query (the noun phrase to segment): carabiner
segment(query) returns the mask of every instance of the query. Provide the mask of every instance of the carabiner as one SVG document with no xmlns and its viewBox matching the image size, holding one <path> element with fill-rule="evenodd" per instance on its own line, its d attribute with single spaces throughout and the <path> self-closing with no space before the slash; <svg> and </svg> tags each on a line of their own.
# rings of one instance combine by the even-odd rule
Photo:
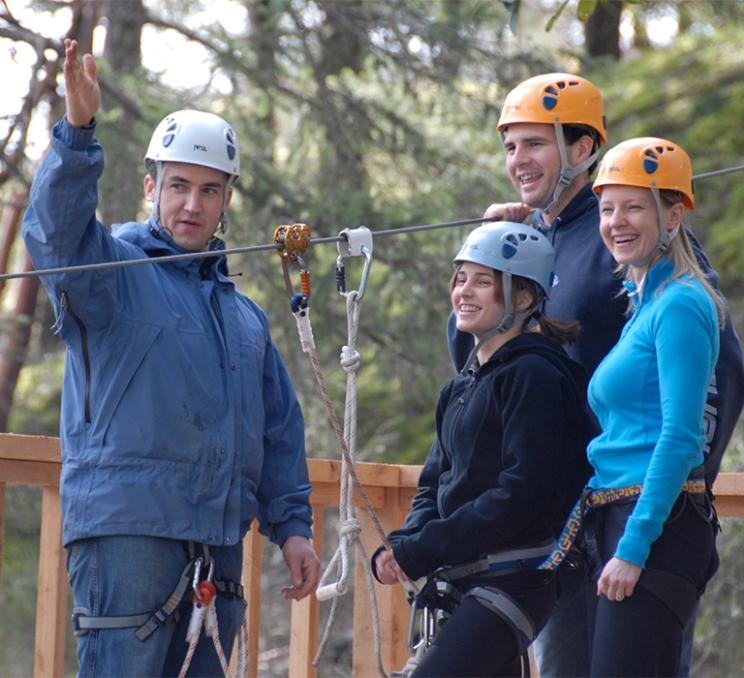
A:
<svg viewBox="0 0 744 678">
<path fill-rule="evenodd" d="M 371 231 L 366 226 L 361 226 L 355 229 L 343 229 L 339 234 L 340 239 L 337 245 L 339 254 L 336 263 L 336 279 L 338 292 L 346 297 L 351 293 L 346 290 L 344 259 L 353 256 L 365 256 L 365 262 L 359 287 L 356 291 L 356 297 L 359 301 L 365 294 L 372 260 L 373 242 Z"/>
<path fill-rule="evenodd" d="M 194 572 L 192 582 L 192 587 L 194 594 L 199 595 L 198 585 L 201 580 L 201 571 L 203 563 L 203 558 L 200 556 L 195 559 L 194 564 Z"/>
</svg>

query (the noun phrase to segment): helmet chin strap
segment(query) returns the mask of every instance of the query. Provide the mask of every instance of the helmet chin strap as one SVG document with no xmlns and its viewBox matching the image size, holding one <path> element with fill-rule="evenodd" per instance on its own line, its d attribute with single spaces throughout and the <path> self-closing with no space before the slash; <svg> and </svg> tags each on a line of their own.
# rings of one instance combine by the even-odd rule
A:
<svg viewBox="0 0 744 678">
<path fill-rule="evenodd" d="M 233 175 L 228 177 L 224 192 L 222 209 L 218 226 L 218 230 L 223 235 L 227 233 L 229 224 L 228 221 L 227 211 L 229 195 L 233 185 L 237 178 Z"/>
<path fill-rule="evenodd" d="M 516 324 L 521 324 L 529 317 L 534 309 L 514 313 L 511 301 L 512 277 L 511 273 L 506 272 L 502 272 L 502 279 L 504 310 L 502 317 L 497 325 L 479 336 L 474 347 L 469 355 L 467 360 L 460 372 L 462 374 L 467 374 L 477 359 L 478 352 L 483 345 L 493 337 L 509 330 Z"/>
<path fill-rule="evenodd" d="M 547 212 L 555 206 L 566 189 L 577 176 L 588 169 L 599 158 L 599 148 L 587 158 L 576 165 L 571 165 L 568 161 L 568 156 L 562 124 L 556 123 L 552 126 L 554 126 L 561 164 L 559 177 L 554 188 L 552 196 L 546 205 L 540 207 L 542 212 Z"/>
<path fill-rule="evenodd" d="M 156 225 L 162 228 L 160 221 L 160 196 L 162 187 L 163 161 L 156 160 L 154 161 L 156 170 L 155 183 L 152 204 L 152 218 Z"/>
</svg>

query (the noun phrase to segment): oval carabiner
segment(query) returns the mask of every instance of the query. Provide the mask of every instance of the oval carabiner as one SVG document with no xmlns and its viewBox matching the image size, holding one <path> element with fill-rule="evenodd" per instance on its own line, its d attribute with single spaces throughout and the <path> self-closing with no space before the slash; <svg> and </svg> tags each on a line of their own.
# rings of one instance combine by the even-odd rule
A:
<svg viewBox="0 0 744 678">
<path fill-rule="evenodd" d="M 336 263 L 336 279 L 338 292 L 346 297 L 351 293 L 346 290 L 344 259 L 353 256 L 365 256 L 365 262 L 359 286 L 355 293 L 358 300 L 362 299 L 366 291 L 372 260 L 373 244 L 372 233 L 367 227 L 361 226 L 355 229 L 343 229 L 339 234 L 338 249 L 339 253 Z"/>
</svg>

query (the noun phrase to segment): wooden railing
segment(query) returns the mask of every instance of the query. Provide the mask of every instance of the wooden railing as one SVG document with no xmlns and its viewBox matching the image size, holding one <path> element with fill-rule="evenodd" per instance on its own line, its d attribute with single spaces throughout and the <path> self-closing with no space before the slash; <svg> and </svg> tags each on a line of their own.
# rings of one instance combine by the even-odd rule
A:
<svg viewBox="0 0 744 678">
<path fill-rule="evenodd" d="M 68 619 L 67 608 L 68 588 L 62 544 L 58 486 L 60 469 L 59 442 L 57 438 L 0 434 L 0 568 L 2 564 L 2 532 L 5 507 L 4 492 L 7 483 L 42 487 L 42 506 L 34 660 L 34 676 L 64 676 L 64 643 Z M 399 526 L 407 512 L 416 487 L 420 467 L 382 464 L 358 463 L 357 472 L 386 531 Z M 311 662 L 317 647 L 319 624 L 319 604 L 313 595 L 291 606 L 289 653 L 289 677 L 294 678 L 314 678 L 317 673 Z M 381 622 L 383 665 L 389 669 L 402 666 L 407 658 L 406 646 L 408 607 L 400 587 L 375 586 Z M 248 605 L 247 618 L 250 647 L 250 676 L 256 676 L 261 612 L 261 589 L 263 538 L 254 529 L 246 536 L 243 578 Z M 354 590 L 352 675 L 357 676 L 372 676 L 377 674 L 372 640 L 373 636 L 365 578 L 358 566 Z M 309 460 L 310 477 L 313 487 L 312 502 L 316 516 L 323 516 L 326 508 L 338 506 L 341 463 L 327 460 Z M 721 516 L 744 516 L 744 473 L 722 473 L 716 482 L 717 510 Z M 362 527 L 362 541 L 369 554 L 378 546 L 379 540 L 366 513 L 361 509 L 358 516 Z M 314 541 L 318 552 L 323 552 L 323 520 L 316 520 Z"/>
</svg>

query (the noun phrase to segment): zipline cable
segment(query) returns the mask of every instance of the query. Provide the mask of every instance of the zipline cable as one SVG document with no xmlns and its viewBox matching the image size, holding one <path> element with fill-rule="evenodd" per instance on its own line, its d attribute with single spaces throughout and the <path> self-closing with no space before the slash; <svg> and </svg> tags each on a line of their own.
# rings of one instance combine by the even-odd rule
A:
<svg viewBox="0 0 744 678">
<path fill-rule="evenodd" d="M 35 270 L 0 274 L 0 281 L 30 277 L 37 277 L 60 274 L 123 268 L 140 265 L 159 264 L 182 260 L 192 260 L 220 256 L 276 250 L 282 247 L 275 243 L 246 246 L 242 246 L 215 251 L 197 252 L 129 260 L 123 260 Z M 488 222 L 494 219 L 475 218 L 387 229 L 372 232 L 373 237 L 381 237 Z M 728 174 L 744 170 L 744 164 L 692 175 L 694 181 Z M 311 240 L 311 244 L 337 243 L 343 238 L 337 235 L 316 238 Z"/>
<path fill-rule="evenodd" d="M 0 281 L 12 279 L 61 274 L 124 268 L 152 264 L 158 264 L 184 260 L 194 260 L 238 254 L 265 251 L 274 251 L 281 248 L 281 244 L 271 243 L 200 252 L 190 252 L 179 254 L 112 261 L 51 268 L 28 271 L 0 274 Z M 382 237 L 415 232 L 482 223 L 494 219 L 481 217 L 477 218 L 388 229 L 372 232 L 373 237 Z M 329 243 L 337 243 L 343 239 L 341 235 L 314 238 L 309 242 L 314 245 Z"/>
</svg>

